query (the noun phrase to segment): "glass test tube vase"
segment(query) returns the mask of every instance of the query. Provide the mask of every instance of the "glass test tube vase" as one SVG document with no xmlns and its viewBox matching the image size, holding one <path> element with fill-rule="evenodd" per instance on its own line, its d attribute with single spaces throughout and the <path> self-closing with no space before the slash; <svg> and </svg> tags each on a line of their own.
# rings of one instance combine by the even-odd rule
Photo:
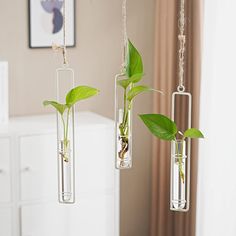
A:
<svg viewBox="0 0 236 236">
<path fill-rule="evenodd" d="M 188 157 L 186 154 L 186 141 L 184 140 L 177 140 L 171 142 L 171 175 L 170 204 L 170 209 L 174 211 L 188 211 L 189 207 L 189 174 Z"/>
<path fill-rule="evenodd" d="M 117 169 L 130 169 L 132 166 L 132 107 L 131 109 L 132 104 L 127 102 L 126 97 L 126 95 L 127 91 L 122 88 L 123 87 L 117 86 L 118 82 L 119 79 L 123 79 L 126 78 L 125 75 L 116 75 L 115 84 L 115 134 L 116 132 L 115 139 L 115 154 L 116 164 L 115 164 Z"/>
<path fill-rule="evenodd" d="M 63 114 L 57 112 L 57 145 L 58 167 L 58 197 L 59 203 L 71 204 L 75 202 L 75 195 L 74 176 L 75 172 L 74 168 L 74 157 L 75 153 L 74 148 L 74 107 L 65 109 Z M 74 73 L 72 69 L 68 68 L 68 66 L 63 66 L 65 67 L 57 69 L 57 99 L 60 104 L 65 104 L 65 100 L 67 92 L 74 87 Z"/>
</svg>

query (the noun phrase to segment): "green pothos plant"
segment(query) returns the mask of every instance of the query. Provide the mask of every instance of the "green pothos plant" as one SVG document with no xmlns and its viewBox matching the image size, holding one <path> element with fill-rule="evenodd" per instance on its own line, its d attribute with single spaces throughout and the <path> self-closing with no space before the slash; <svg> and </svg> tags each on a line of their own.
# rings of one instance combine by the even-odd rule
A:
<svg viewBox="0 0 236 236">
<path fill-rule="evenodd" d="M 96 95 L 100 92 L 96 89 L 91 87 L 85 86 L 77 86 L 69 91 L 66 96 L 64 105 L 56 101 L 51 101 L 47 100 L 43 102 L 44 106 L 46 106 L 50 105 L 54 107 L 58 113 L 59 117 L 60 116 L 63 128 L 63 137 L 64 153 L 62 153 L 64 161 L 67 162 L 69 161 L 68 152 L 68 148 L 70 141 L 68 137 L 69 131 L 69 124 L 71 112 L 73 108 L 74 105 L 78 102 L 82 100 L 84 100 Z"/>
<path fill-rule="evenodd" d="M 119 138 L 121 142 L 121 150 L 118 151 L 119 158 L 124 159 L 125 155 L 129 150 L 129 132 L 130 128 L 129 119 L 130 112 L 132 108 L 132 103 L 135 97 L 142 93 L 147 92 L 153 91 L 158 92 L 162 92 L 145 85 L 138 84 L 142 79 L 144 75 L 142 57 L 138 51 L 131 42 L 132 41 L 128 40 L 126 60 L 124 71 L 124 75 L 125 79 L 118 79 L 116 84 L 123 89 L 123 114 L 122 121 L 119 125 Z"/>
<path fill-rule="evenodd" d="M 171 120 L 167 117 L 163 115 L 159 114 L 141 114 L 140 117 L 151 133 L 160 139 L 168 141 L 174 141 L 174 142 L 176 146 L 177 160 L 179 167 L 179 173 L 181 178 L 184 184 L 185 178 L 183 168 L 183 153 L 184 153 L 183 149 L 183 145 L 181 145 L 182 149 L 182 150 L 178 150 L 179 148 L 177 141 L 177 135 L 179 134 L 181 137 L 178 141 L 183 142 L 184 142 L 186 138 L 204 138 L 204 136 L 200 130 L 193 128 L 188 129 L 182 133 L 181 131 L 178 131 L 176 123 Z"/>
</svg>

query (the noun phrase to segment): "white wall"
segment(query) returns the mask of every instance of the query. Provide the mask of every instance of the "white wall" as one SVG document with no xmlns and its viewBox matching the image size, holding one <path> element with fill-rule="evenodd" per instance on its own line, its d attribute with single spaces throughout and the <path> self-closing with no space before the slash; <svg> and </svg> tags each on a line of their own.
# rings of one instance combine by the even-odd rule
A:
<svg viewBox="0 0 236 236">
<path fill-rule="evenodd" d="M 236 236 L 236 223 L 235 219 L 236 205 L 236 148 L 236 107 L 235 103 L 236 99 L 236 33 L 236 29 L 235 25 L 236 19 L 236 0 L 207 0 L 205 3 L 204 43 L 203 68 L 203 72 L 201 92 L 201 111 L 200 126 L 207 138 L 200 143 L 198 183 L 197 222 L 197 236 Z"/>
</svg>

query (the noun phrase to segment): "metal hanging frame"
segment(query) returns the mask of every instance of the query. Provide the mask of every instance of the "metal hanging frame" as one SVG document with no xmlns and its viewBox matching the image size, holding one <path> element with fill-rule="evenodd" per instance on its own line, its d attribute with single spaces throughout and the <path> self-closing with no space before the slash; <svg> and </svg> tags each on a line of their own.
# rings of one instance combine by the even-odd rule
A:
<svg viewBox="0 0 236 236">
<path fill-rule="evenodd" d="M 172 211 L 176 211 L 185 212 L 189 211 L 190 203 L 190 183 L 191 167 L 190 169 L 191 163 L 191 140 L 189 137 L 187 140 L 187 174 L 186 193 L 186 199 L 185 208 L 183 209 L 177 209 L 173 207 L 173 201 L 175 201 L 175 199 L 172 199 L 173 195 L 173 191 L 172 193 L 173 187 L 173 180 L 172 182 L 173 174 L 173 159 L 171 156 L 171 171 L 170 197 L 170 208 Z M 190 93 L 186 92 L 181 92 L 177 91 L 179 92 L 174 92 L 172 95 L 172 105 L 171 118 L 174 122 L 175 120 L 175 111 L 176 113 L 175 105 L 176 97 L 178 96 L 187 97 L 188 99 L 188 128 L 191 128 L 191 123 L 192 123 L 191 119 L 192 109 L 192 96 Z"/>
<path fill-rule="evenodd" d="M 179 61 L 178 67 L 179 65 L 179 71 L 178 75 L 179 79 L 179 84 L 176 92 L 173 92 L 172 97 L 172 102 L 171 117 L 174 122 L 175 119 L 175 111 L 176 113 L 175 104 L 176 98 L 177 96 L 186 97 L 188 98 L 188 128 L 191 128 L 192 106 L 192 97 L 191 93 L 187 92 L 185 92 L 184 80 L 185 64 L 185 53 L 186 49 L 185 48 L 186 39 L 185 30 L 185 0 L 180 0 L 180 10 L 178 23 L 179 29 L 179 33 L 178 37 L 179 43 L 179 49 L 178 53 L 179 59 L 178 57 Z M 172 193 L 173 187 L 173 159 L 171 156 L 171 174 L 170 195 L 170 209 L 173 211 L 187 212 L 189 210 L 190 204 L 190 171 L 191 157 L 190 159 L 191 151 L 191 140 L 189 137 L 187 140 L 187 172 L 186 195 L 186 203 L 184 209 L 177 209 L 173 207 L 173 191 Z"/>
</svg>

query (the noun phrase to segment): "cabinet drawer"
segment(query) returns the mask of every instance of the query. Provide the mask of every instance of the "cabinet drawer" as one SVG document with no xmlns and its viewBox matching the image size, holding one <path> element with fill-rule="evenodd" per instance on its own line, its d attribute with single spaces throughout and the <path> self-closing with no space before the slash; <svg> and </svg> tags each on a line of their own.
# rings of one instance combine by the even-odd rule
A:
<svg viewBox="0 0 236 236">
<path fill-rule="evenodd" d="M 11 233 L 11 226 L 12 228 L 11 222 L 12 218 L 11 220 L 11 208 L 0 208 L 0 235 L 3 236 L 9 236 L 13 235 Z"/>
<path fill-rule="evenodd" d="M 20 161 L 21 183 L 21 200 L 33 200 L 46 198 L 50 198 L 57 199 L 57 172 L 56 139 L 56 135 L 52 134 L 48 134 L 44 135 L 30 136 L 20 138 Z"/>
<path fill-rule="evenodd" d="M 1 138 L 0 141 L 0 181 L 1 191 L 0 198 L 0 202 L 10 202 L 11 200 L 11 184 L 10 157 L 10 139 L 8 138 Z"/>
<path fill-rule="evenodd" d="M 21 220 L 22 218 L 22 236 L 47 236 L 51 235 L 62 236 L 79 236 L 77 235 L 86 236 L 92 236 L 96 235 L 103 236 L 112 236 L 116 235 L 115 233 L 114 216 L 115 218 L 114 203 L 114 197 L 110 195 L 104 196 L 95 195 L 93 196 L 85 197 L 78 199 L 78 204 L 74 205 L 60 205 L 55 203 L 34 205 L 28 206 L 23 207 L 21 211 L 22 213 Z"/>
<path fill-rule="evenodd" d="M 116 217 L 115 214 L 119 213 L 115 211 L 115 200 L 114 195 L 103 195 L 95 194 L 86 198 L 82 197 L 78 198 L 78 204 L 71 210 L 70 217 L 71 224 L 70 226 L 71 231 L 69 236 L 76 236 L 80 235 L 87 236 L 93 236 L 97 235 L 106 236 L 115 236 L 119 234 L 115 230 L 115 221 Z"/>
</svg>

